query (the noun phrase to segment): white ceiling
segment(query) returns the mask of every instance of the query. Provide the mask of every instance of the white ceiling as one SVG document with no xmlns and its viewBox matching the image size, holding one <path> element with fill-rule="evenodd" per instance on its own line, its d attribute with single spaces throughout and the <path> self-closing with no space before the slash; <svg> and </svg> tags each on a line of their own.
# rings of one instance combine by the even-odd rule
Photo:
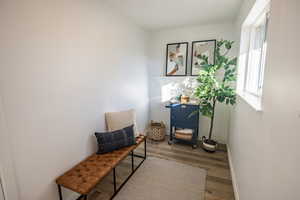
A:
<svg viewBox="0 0 300 200">
<path fill-rule="evenodd" d="M 112 7 L 122 14 L 132 19 L 137 24 L 148 30 L 158 30 L 158 29 L 175 27 L 189 25 L 216 23 L 221 23 L 234 20 L 240 8 L 241 2 L 244 0 L 104 0 Z"/>
</svg>

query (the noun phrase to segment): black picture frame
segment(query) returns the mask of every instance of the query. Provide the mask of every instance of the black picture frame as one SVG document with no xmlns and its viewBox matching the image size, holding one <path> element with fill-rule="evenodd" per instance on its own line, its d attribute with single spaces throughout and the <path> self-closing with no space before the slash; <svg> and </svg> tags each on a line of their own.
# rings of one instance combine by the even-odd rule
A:
<svg viewBox="0 0 300 200">
<path fill-rule="evenodd" d="M 176 43 L 168 43 L 166 46 L 166 59 L 165 72 L 165 76 L 170 77 L 174 77 L 187 76 L 187 71 L 188 55 L 188 49 L 189 45 L 188 42 L 180 42 Z M 182 45 L 182 44 L 186 45 L 185 57 L 184 61 L 185 59 L 185 67 L 184 65 L 185 73 L 183 74 L 172 75 L 168 74 L 168 67 L 169 67 L 168 65 L 169 61 L 168 63 L 169 55 L 169 47 L 172 45 Z"/>
<path fill-rule="evenodd" d="M 214 48 L 213 59 L 213 63 L 211 64 L 215 64 L 216 51 L 216 47 L 217 43 L 216 39 L 210 39 L 212 40 L 207 40 L 193 41 L 192 44 L 191 58 L 191 62 L 190 71 L 191 76 L 198 76 L 198 74 L 193 74 L 194 53 L 194 45 L 198 43 L 214 42 Z"/>
</svg>

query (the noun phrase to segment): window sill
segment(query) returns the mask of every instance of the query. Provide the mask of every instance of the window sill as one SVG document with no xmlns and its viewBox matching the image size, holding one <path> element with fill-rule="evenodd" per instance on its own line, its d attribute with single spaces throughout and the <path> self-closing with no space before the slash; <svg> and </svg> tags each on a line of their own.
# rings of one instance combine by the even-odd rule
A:
<svg viewBox="0 0 300 200">
<path fill-rule="evenodd" d="M 246 92 L 237 92 L 237 93 L 241 98 L 242 99 L 254 109 L 255 111 L 260 112 L 262 111 L 261 97 L 257 96 L 254 95 Z"/>
</svg>

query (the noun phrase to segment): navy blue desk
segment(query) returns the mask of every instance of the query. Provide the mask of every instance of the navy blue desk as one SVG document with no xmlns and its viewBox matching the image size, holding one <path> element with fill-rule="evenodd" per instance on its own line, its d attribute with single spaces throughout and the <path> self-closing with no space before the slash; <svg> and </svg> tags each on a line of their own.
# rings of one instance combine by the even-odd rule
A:
<svg viewBox="0 0 300 200">
<path fill-rule="evenodd" d="M 170 104 L 165 107 L 170 108 L 170 139 L 168 143 L 172 144 L 174 140 L 177 140 L 191 144 L 193 148 L 197 147 L 198 136 L 199 128 L 199 113 L 196 113 L 192 115 L 190 114 L 192 113 L 198 110 L 199 110 L 199 105 L 185 104 Z M 179 128 L 186 129 L 192 129 L 193 131 L 193 135 L 191 140 L 190 141 L 177 138 L 175 138 L 175 130 Z"/>
</svg>

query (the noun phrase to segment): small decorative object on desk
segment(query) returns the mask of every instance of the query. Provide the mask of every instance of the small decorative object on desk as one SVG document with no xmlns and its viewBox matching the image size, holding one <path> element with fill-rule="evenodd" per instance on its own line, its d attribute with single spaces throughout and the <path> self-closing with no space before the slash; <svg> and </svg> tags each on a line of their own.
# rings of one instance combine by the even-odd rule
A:
<svg viewBox="0 0 300 200">
<path fill-rule="evenodd" d="M 149 139 L 156 141 L 163 141 L 165 139 L 166 129 L 165 124 L 162 122 L 155 122 L 151 120 L 151 122 L 149 126 L 150 130 L 149 130 L 147 135 Z"/>
<path fill-rule="evenodd" d="M 189 96 L 182 95 L 181 98 L 181 103 L 184 104 L 190 103 L 189 102 L 190 99 Z"/>
</svg>

